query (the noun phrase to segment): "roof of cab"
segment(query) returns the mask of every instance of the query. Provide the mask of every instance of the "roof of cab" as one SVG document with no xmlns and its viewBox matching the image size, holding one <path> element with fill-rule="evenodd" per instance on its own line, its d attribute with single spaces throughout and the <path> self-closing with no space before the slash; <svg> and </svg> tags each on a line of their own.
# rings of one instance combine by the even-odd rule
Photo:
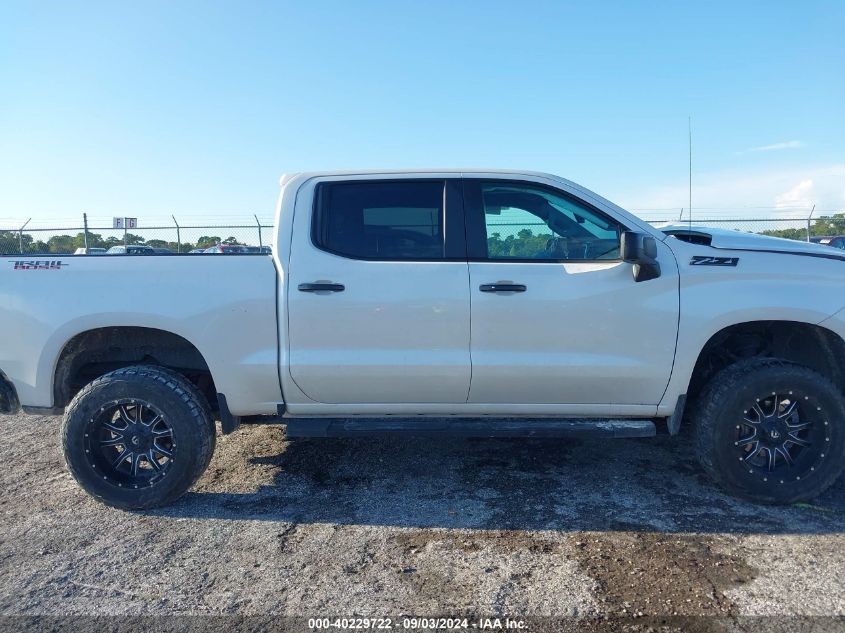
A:
<svg viewBox="0 0 845 633">
<path fill-rule="evenodd" d="M 283 186 L 295 178 L 300 177 L 306 178 L 336 176 L 397 175 L 395 174 L 422 175 L 434 173 L 463 175 L 482 174 L 498 174 L 515 176 L 519 175 L 541 177 L 557 180 L 561 177 L 548 173 L 527 170 L 484 168 L 413 168 L 411 169 L 369 169 L 347 170 L 334 170 L 286 173 L 281 176 L 279 183 Z"/>
</svg>

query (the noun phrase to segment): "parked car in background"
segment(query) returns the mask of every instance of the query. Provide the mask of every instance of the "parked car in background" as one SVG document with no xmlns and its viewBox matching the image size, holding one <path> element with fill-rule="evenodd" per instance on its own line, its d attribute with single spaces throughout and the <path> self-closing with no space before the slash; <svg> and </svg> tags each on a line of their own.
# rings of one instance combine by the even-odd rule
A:
<svg viewBox="0 0 845 633">
<path fill-rule="evenodd" d="M 107 252 L 105 248 L 101 248 L 91 247 L 88 248 L 82 247 L 75 249 L 74 255 L 103 255 Z"/>
<path fill-rule="evenodd" d="M 205 250 L 207 250 L 202 248 L 198 248 L 189 251 L 189 254 L 198 254 L 205 253 Z"/>
<path fill-rule="evenodd" d="M 218 244 L 205 250 L 205 253 L 218 254 L 246 254 L 250 252 L 247 247 L 242 245 L 222 244 Z"/>
<path fill-rule="evenodd" d="M 154 254 L 173 254 L 173 251 L 171 249 L 164 247 L 155 247 L 152 249 L 154 252 Z"/>
<path fill-rule="evenodd" d="M 109 248 L 106 254 L 111 255 L 121 254 L 134 255 L 154 255 L 155 253 L 154 249 L 148 246 L 140 245 L 130 245 L 126 246 L 120 245 Z"/>
<path fill-rule="evenodd" d="M 810 241 L 816 243 L 836 248 L 845 250 L 845 235 L 838 236 L 815 236 L 810 238 Z"/>
</svg>

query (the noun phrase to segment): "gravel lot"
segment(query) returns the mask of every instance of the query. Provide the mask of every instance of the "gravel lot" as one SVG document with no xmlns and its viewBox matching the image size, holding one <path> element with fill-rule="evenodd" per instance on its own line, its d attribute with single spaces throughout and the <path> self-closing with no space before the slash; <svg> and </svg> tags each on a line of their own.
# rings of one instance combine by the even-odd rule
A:
<svg viewBox="0 0 845 633">
<path fill-rule="evenodd" d="M 704 478 L 686 442 L 666 437 L 647 440 L 359 439 L 284 440 L 283 426 L 249 426 L 218 440 L 217 453 L 201 482 L 176 505 L 152 512 L 128 513 L 103 507 L 82 493 L 64 469 L 59 449 L 59 418 L 0 416 L 0 493 L 2 500 L 0 611 L 5 616 L 91 614 L 108 615 L 213 614 L 324 616 L 373 615 L 558 616 L 592 627 L 608 616 L 622 616 L 613 626 L 636 627 L 637 617 L 718 616 L 692 620 L 702 630 L 747 630 L 755 616 L 845 616 L 845 480 L 812 503 L 784 508 L 754 506 L 721 494 Z M 845 620 L 827 618 L 804 630 L 843 630 Z"/>
</svg>

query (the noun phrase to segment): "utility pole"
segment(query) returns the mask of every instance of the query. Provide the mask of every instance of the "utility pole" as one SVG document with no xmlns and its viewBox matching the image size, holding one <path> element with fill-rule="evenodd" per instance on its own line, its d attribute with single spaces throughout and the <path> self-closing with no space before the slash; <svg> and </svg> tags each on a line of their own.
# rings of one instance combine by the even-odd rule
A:
<svg viewBox="0 0 845 633">
<path fill-rule="evenodd" d="M 83 213 L 84 235 L 84 246 L 86 250 L 86 254 L 88 254 L 89 243 L 88 238 L 88 228 L 87 213 Z"/>
<path fill-rule="evenodd" d="M 689 150 L 689 219 L 690 227 L 692 224 L 692 146 L 691 123 L 691 115 L 688 118 L 688 128 Z"/>
<path fill-rule="evenodd" d="M 23 254 L 22 235 L 23 229 L 28 225 L 31 220 L 31 218 L 30 218 L 23 224 L 19 230 L 19 250 L 20 254 Z"/>
</svg>

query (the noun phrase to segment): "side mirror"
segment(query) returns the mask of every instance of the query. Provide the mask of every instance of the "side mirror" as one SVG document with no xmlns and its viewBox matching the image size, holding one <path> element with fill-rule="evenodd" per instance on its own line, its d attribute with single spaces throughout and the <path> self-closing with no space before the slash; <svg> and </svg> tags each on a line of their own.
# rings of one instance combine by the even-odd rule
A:
<svg viewBox="0 0 845 633">
<path fill-rule="evenodd" d="M 626 231 L 621 234 L 620 245 L 621 257 L 623 261 L 633 264 L 633 277 L 636 282 L 647 281 L 659 277 L 661 273 L 660 266 L 657 260 L 657 248 L 655 238 L 647 234 L 630 231 Z"/>
</svg>

